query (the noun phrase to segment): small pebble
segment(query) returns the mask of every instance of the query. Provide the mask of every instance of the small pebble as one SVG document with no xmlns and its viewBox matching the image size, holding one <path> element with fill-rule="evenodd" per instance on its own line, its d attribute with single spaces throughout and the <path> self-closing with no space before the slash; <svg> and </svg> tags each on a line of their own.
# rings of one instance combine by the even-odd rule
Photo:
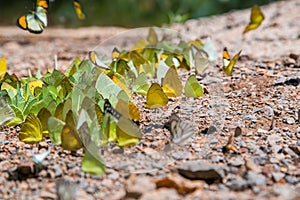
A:
<svg viewBox="0 0 300 200">
<path fill-rule="evenodd" d="M 296 176 L 292 176 L 289 175 L 285 176 L 285 180 L 289 183 L 292 184 L 296 184 L 300 181 L 299 180 Z"/>
<path fill-rule="evenodd" d="M 280 181 L 283 177 L 284 179 L 285 174 L 280 172 L 273 172 L 272 175 L 273 180 L 276 182 Z"/>
<path fill-rule="evenodd" d="M 286 121 L 288 125 L 289 124 L 291 125 L 294 124 L 295 124 L 295 119 L 292 117 L 288 117 Z"/>
</svg>

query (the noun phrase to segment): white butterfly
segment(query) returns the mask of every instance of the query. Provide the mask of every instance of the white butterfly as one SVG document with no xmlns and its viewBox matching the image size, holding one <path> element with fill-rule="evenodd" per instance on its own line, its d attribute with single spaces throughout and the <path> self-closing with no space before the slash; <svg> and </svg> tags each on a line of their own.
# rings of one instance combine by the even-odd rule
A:
<svg viewBox="0 0 300 200">
<path fill-rule="evenodd" d="M 175 113 L 172 113 L 172 114 L 169 121 L 166 124 L 165 122 L 165 127 L 171 132 L 172 136 L 172 140 L 175 144 L 179 144 L 183 143 L 194 134 L 194 129 L 192 125 L 186 122 L 181 120 Z"/>
<path fill-rule="evenodd" d="M 10 121 L 15 118 L 15 114 L 12 108 L 7 104 L 3 98 L 1 98 L 0 101 L 0 127 L 3 126 L 4 126 Z"/>
</svg>

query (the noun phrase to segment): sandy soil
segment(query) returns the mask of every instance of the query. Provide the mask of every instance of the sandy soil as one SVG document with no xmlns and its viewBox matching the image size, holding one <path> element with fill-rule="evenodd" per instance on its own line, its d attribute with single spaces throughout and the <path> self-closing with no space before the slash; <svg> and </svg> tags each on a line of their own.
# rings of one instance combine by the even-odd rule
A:
<svg viewBox="0 0 300 200">
<path fill-rule="evenodd" d="M 25 160 L 32 150 L 38 151 L 49 147 L 49 141 L 36 145 L 27 145 L 18 141 L 18 128 L 6 130 L 0 149 L 0 197 L 6 199 L 56 199 L 56 181 L 62 178 L 72 180 L 77 191 L 77 199 L 281 199 L 300 199 L 300 166 L 299 161 L 300 143 L 299 106 L 300 98 L 300 1 L 282 1 L 261 7 L 265 15 L 265 20 L 260 28 L 243 36 L 242 32 L 249 19 L 250 10 L 237 11 L 218 16 L 188 21 L 183 24 L 176 24 L 169 27 L 192 39 L 198 38 L 203 39 L 210 37 L 220 55 L 220 57 L 213 66 L 217 74 L 209 74 L 218 77 L 221 81 L 222 101 L 229 103 L 222 113 L 224 127 L 216 133 L 204 134 L 205 130 L 213 120 L 209 113 L 209 104 L 217 102 L 212 93 L 200 99 L 188 100 L 179 97 L 160 111 L 150 111 L 143 108 L 143 98 L 136 97 L 135 101 L 141 109 L 142 114 L 141 127 L 144 137 L 136 147 L 122 149 L 114 146 L 107 149 L 104 154 L 108 167 L 106 175 L 94 176 L 83 173 L 80 168 L 82 154 L 81 150 L 75 156 L 58 147 L 54 148 L 46 162 L 49 168 L 40 172 L 37 176 L 23 180 L 9 180 L 8 169 L 14 169 Z M 6 56 L 10 73 L 16 73 L 19 77 L 26 76 L 28 69 L 45 71 L 54 67 L 54 58 L 57 56 L 59 70 L 65 70 L 76 57 L 85 58 L 88 52 L 107 39 L 126 30 L 122 28 L 112 27 L 93 27 L 76 29 L 46 28 L 43 34 L 37 36 L 14 27 L 0 27 L 0 54 Z M 193 123 L 197 131 L 192 141 L 184 147 L 174 147 L 173 151 L 166 153 L 162 150 L 170 135 L 168 131 L 162 128 L 162 123 L 179 104 L 183 117 L 193 117 Z M 221 53 L 226 45 L 232 55 L 242 49 L 242 57 L 232 78 L 227 77 L 216 67 L 221 65 Z M 202 180 L 191 180 L 180 175 L 191 161 L 198 162 L 193 164 L 191 168 L 213 176 L 212 172 L 208 173 L 204 168 L 208 166 L 211 171 L 221 174 L 221 181 L 210 184 Z M 234 140 L 240 154 L 222 154 L 222 148 L 226 143 L 230 134 L 237 125 L 243 128 L 242 134 Z M 272 121 L 267 112 L 270 106 L 274 113 L 274 127 L 269 131 Z M 206 79 L 202 78 L 201 83 L 206 84 L 209 91 L 215 90 L 214 85 L 210 85 Z M 182 74 L 183 80 L 186 74 Z"/>
</svg>

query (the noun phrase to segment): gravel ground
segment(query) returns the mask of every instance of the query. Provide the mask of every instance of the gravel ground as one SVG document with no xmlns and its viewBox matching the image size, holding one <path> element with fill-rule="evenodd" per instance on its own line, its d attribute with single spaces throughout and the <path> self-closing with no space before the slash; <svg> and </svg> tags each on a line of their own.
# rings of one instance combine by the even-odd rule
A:
<svg viewBox="0 0 300 200">
<path fill-rule="evenodd" d="M 18 140 L 19 127 L 4 129 L 0 137 L 0 199 L 57 199 L 57 187 L 76 195 L 76 199 L 300 199 L 300 121 L 300 57 L 300 1 L 281 1 L 261 7 L 266 18 L 260 28 L 243 36 L 242 32 L 249 19 L 250 10 L 237 11 L 218 16 L 188 21 L 184 24 L 175 24 L 171 28 L 192 39 L 210 37 L 221 56 L 222 49 L 226 46 L 232 55 L 242 49 L 242 54 L 233 77 L 226 77 L 220 70 L 221 58 L 209 68 L 214 69 L 199 81 L 210 91 L 199 99 L 176 98 L 162 109 L 152 110 L 144 108 L 145 99 L 137 95 L 134 100 L 141 110 L 141 129 L 144 135 L 140 143 L 133 147 L 123 149 L 113 145 L 106 147 L 102 152 L 107 164 L 107 174 L 99 176 L 83 173 L 81 169 L 82 150 L 74 154 L 57 147 L 52 148 L 51 152 L 43 164 L 47 167 L 37 170 L 31 160 L 32 152 L 44 152 L 52 144 L 48 139 L 34 145 L 24 144 Z M 10 73 L 16 73 L 19 77 L 26 76 L 28 69 L 45 71 L 54 67 L 54 58 L 57 57 L 59 70 L 65 70 L 75 57 L 83 58 L 101 42 L 116 34 L 121 33 L 127 29 L 112 27 L 93 27 L 76 29 L 46 28 L 42 35 L 33 35 L 14 27 L 0 27 L 0 53 L 6 56 Z M 170 136 L 170 132 L 163 128 L 163 124 L 174 109 L 178 109 L 183 119 L 189 119 L 197 130 L 191 141 L 184 146 L 172 146 L 171 150 L 166 152 L 164 148 Z M 223 153 L 222 149 L 237 126 L 241 127 L 241 133 L 236 136 L 233 142 L 236 152 Z M 180 72 L 181 79 L 186 80 L 188 72 Z M 217 131 L 206 130 L 212 125 L 216 127 Z M 212 80 L 219 80 L 215 84 Z"/>
</svg>

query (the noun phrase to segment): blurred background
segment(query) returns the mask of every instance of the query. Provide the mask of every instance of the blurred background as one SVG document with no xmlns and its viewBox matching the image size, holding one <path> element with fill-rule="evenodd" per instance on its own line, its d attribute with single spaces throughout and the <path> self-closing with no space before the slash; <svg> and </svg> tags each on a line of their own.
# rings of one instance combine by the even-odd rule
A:
<svg viewBox="0 0 300 200">
<path fill-rule="evenodd" d="M 79 0 L 86 17 L 85 20 L 79 20 L 75 13 L 73 5 L 73 0 L 50 0 L 50 6 L 48 12 L 48 16 L 49 26 L 73 27 L 90 26 L 117 26 L 128 27 L 153 26 L 160 26 L 179 22 L 183 22 L 189 19 L 218 14 L 227 12 L 231 10 L 242 9 L 251 7 L 255 4 L 261 5 L 270 3 L 275 1 L 267 0 Z M 0 0 L 0 25 L 15 25 L 16 21 L 18 17 L 29 12 L 35 8 L 36 0 L 28 0 L 16 1 Z"/>
</svg>

